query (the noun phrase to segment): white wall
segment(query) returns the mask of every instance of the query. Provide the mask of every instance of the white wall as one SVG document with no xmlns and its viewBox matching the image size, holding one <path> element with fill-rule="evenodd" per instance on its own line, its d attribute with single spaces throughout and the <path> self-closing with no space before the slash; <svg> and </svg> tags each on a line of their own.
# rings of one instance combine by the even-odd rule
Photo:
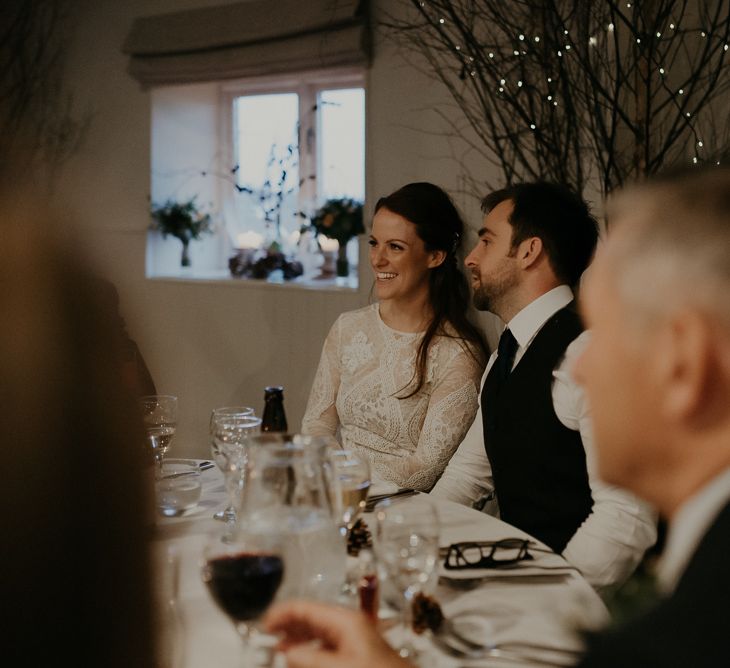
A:
<svg viewBox="0 0 730 668">
<path fill-rule="evenodd" d="M 180 396 L 179 434 L 173 454 L 208 457 L 207 423 L 210 410 L 216 405 L 247 404 L 262 409 L 264 385 L 283 384 L 290 429 L 298 429 L 325 335 L 338 313 L 367 304 L 371 282 L 366 262 L 361 268 L 360 291 L 320 292 L 248 282 L 202 283 L 145 279 L 145 264 L 150 182 L 150 98 L 126 72 L 127 61 L 120 48 L 134 17 L 206 5 L 221 5 L 221 0 L 89 0 L 79 4 L 79 20 L 67 74 L 78 104 L 93 110 L 92 124 L 84 146 L 67 165 L 57 187 L 57 196 L 80 221 L 90 249 L 118 286 L 129 331 L 140 345 L 160 391 Z M 445 100 L 438 85 L 406 64 L 377 35 L 374 62 L 367 82 L 367 215 L 375 199 L 410 181 L 429 180 L 453 191 L 459 182 L 454 162 L 448 159 L 453 149 L 439 133 L 446 130 L 432 108 Z M 474 230 L 479 225 L 478 206 L 474 200 L 458 194 L 455 198 Z M 493 321 L 482 316 L 494 341 Z M 178 251 L 179 242 L 171 238 L 168 242 Z M 375 10 L 383 6 L 388 0 L 378 0 Z"/>
</svg>

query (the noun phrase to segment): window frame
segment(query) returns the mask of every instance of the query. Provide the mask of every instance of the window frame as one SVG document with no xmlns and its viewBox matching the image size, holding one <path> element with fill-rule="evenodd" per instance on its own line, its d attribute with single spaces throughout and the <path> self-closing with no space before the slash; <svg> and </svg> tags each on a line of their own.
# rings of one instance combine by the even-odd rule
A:
<svg viewBox="0 0 730 668">
<path fill-rule="evenodd" d="M 234 159 L 237 154 L 235 143 L 235 125 L 234 102 L 236 98 L 247 95 L 257 95 L 281 93 L 297 93 L 298 100 L 299 135 L 297 139 L 299 148 L 299 174 L 313 174 L 314 178 L 305 180 L 298 192 L 298 205 L 302 210 L 308 202 L 321 203 L 319 184 L 319 142 L 321 117 L 315 111 L 319 91 L 355 88 L 362 88 L 367 102 L 366 73 L 364 67 L 338 67 L 303 72 L 245 78 L 221 82 L 219 89 L 220 124 L 219 143 L 219 155 Z M 222 211 L 235 196 L 234 190 L 219 183 L 217 195 Z M 314 116 L 313 122 L 306 123 L 307 116 Z M 231 165 L 221 165 L 225 169 L 230 169 Z M 302 131 L 306 131 L 306 137 L 302 137 Z M 367 112 L 364 120 L 367 127 Z"/>
</svg>

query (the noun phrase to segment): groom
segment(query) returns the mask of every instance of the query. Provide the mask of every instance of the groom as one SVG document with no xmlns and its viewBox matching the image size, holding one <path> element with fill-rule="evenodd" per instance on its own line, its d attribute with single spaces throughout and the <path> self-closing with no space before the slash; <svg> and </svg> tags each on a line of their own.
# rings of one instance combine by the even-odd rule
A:
<svg viewBox="0 0 730 668">
<path fill-rule="evenodd" d="M 464 261 L 473 278 L 475 308 L 492 312 L 506 324 L 498 349 L 490 358 L 483 378 L 480 409 L 471 428 L 431 493 L 460 503 L 479 507 L 489 498 L 489 512 L 499 510 L 500 518 L 534 536 L 564 556 L 596 589 L 624 582 L 657 537 L 653 517 L 647 506 L 623 490 L 607 485 L 596 477 L 593 465 L 592 427 L 584 392 L 570 376 L 570 368 L 588 340 L 575 307 L 573 290 L 595 252 L 598 225 L 581 198 L 562 186 L 548 183 L 525 183 L 489 194 L 481 205 L 486 214 L 477 245 Z"/>
</svg>

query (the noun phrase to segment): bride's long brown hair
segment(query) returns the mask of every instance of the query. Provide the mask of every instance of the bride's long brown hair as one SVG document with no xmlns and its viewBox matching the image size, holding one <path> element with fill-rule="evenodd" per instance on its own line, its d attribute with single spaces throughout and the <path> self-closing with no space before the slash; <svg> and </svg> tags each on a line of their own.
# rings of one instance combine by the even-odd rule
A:
<svg viewBox="0 0 730 668">
<path fill-rule="evenodd" d="M 405 388 L 409 392 L 400 399 L 409 398 L 420 391 L 425 382 L 429 348 L 435 336 L 443 336 L 458 339 L 464 348 L 478 363 L 483 364 L 489 353 L 487 345 L 481 331 L 468 319 L 469 291 L 467 280 L 458 265 L 458 255 L 464 235 L 464 223 L 449 195 L 439 187 L 429 182 L 415 182 L 404 186 L 387 196 L 380 198 L 375 205 L 375 213 L 384 208 L 402 217 L 415 225 L 418 237 L 423 241 L 427 251 L 443 251 L 447 254 L 443 262 L 429 271 L 429 299 L 433 312 L 433 317 L 424 334 L 418 348 L 414 376 Z"/>
</svg>

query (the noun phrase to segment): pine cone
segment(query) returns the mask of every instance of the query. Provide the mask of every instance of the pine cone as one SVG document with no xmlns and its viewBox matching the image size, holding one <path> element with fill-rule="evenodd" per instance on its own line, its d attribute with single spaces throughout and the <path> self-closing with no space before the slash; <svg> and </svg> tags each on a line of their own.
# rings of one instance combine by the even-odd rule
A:
<svg viewBox="0 0 730 668">
<path fill-rule="evenodd" d="M 414 598 L 412 603 L 413 621 L 413 629 L 418 635 L 429 629 L 436 632 L 443 622 L 444 618 L 440 605 L 435 599 L 419 592 Z"/>
<path fill-rule="evenodd" d="M 372 537 L 366 523 L 362 519 L 358 519 L 349 532 L 347 538 L 347 551 L 350 556 L 357 556 L 363 547 L 372 548 Z"/>
</svg>

